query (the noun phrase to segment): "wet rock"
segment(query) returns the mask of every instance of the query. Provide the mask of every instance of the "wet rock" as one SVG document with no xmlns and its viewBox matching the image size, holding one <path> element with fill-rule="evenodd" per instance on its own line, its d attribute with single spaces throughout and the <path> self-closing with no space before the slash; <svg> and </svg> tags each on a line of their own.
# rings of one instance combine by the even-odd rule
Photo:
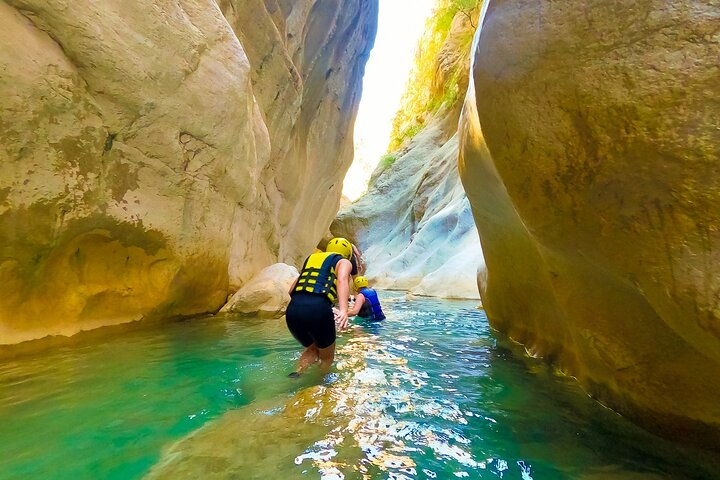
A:
<svg viewBox="0 0 720 480">
<path fill-rule="evenodd" d="M 297 268 L 282 263 L 278 263 L 265 268 L 257 274 L 237 292 L 232 296 L 220 312 L 230 312 L 256 315 L 269 318 L 278 318 L 283 315 L 290 300 L 288 292 L 292 284 L 299 274 Z"/>
<path fill-rule="evenodd" d="M 514 0 L 490 2 L 477 38 L 471 84 L 461 124 L 460 170 L 480 234 L 488 270 L 479 275 L 482 300 L 493 326 L 524 344 L 532 353 L 552 360 L 603 402 L 666 435 L 702 442 L 706 446 L 720 448 L 720 283 L 718 272 L 720 236 L 719 131 L 720 92 L 717 86 L 718 31 L 717 2 L 555 2 L 551 4 Z"/>
</svg>

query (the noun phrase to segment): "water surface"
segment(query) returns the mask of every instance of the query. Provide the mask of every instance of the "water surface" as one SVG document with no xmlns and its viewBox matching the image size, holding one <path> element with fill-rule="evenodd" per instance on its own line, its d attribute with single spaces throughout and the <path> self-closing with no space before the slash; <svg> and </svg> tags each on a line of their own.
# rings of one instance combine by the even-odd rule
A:
<svg viewBox="0 0 720 480">
<path fill-rule="evenodd" d="M 572 381 L 555 376 L 540 364 L 516 359 L 494 337 L 481 310 L 472 302 L 409 298 L 397 293 L 381 292 L 388 320 L 380 325 L 357 325 L 339 340 L 337 369 L 327 378 L 311 372 L 299 380 L 287 379 L 299 349 L 281 321 L 265 321 L 229 316 L 179 322 L 118 334 L 113 338 L 59 348 L 54 352 L 0 363 L 0 479 L 140 478 L 148 474 L 155 478 L 444 479 L 457 478 L 539 480 L 577 479 L 670 480 L 720 478 L 713 456 L 679 446 L 646 433 L 588 398 Z"/>
</svg>

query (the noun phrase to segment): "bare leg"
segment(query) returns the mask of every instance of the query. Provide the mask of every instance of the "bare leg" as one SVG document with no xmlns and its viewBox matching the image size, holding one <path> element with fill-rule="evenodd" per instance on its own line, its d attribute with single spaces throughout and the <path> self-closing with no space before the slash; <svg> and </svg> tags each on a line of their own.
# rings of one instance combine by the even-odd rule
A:
<svg viewBox="0 0 720 480">
<path fill-rule="evenodd" d="M 318 361 L 319 357 L 319 350 L 314 342 L 303 351 L 298 361 L 296 370 L 297 374 L 302 372 L 314 363 Z"/>
<path fill-rule="evenodd" d="M 319 358 L 320 362 L 320 368 L 323 373 L 327 373 L 330 369 L 334 360 L 335 350 L 336 344 L 334 343 L 329 346 L 328 348 L 318 349 Z"/>
</svg>

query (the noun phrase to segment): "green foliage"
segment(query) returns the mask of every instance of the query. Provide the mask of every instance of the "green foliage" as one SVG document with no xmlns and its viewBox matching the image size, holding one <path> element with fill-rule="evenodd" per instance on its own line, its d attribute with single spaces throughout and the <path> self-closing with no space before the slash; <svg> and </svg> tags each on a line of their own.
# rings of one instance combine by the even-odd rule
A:
<svg viewBox="0 0 720 480">
<path fill-rule="evenodd" d="M 442 88 L 442 93 L 433 97 L 427 105 L 427 111 L 434 113 L 444 106 L 450 106 L 455 104 L 459 100 L 460 92 L 460 79 L 462 71 L 460 69 L 456 69 L 451 75 L 449 79 L 445 82 Z"/>
<path fill-rule="evenodd" d="M 420 123 L 414 123 L 410 125 L 403 129 L 403 130 L 398 136 L 399 144 L 405 143 L 404 142 L 413 138 L 421 131 L 424 125 Z"/>
<path fill-rule="evenodd" d="M 424 126 L 426 116 L 447 107 L 453 107 L 460 101 L 467 83 L 470 50 L 480 6 L 480 0 L 437 0 L 436 6 L 426 25 L 426 30 L 418 45 L 414 67 L 407 85 L 400 108 L 393 122 L 389 151 L 395 151 L 406 141 L 414 137 Z M 456 29 L 450 37 L 454 19 L 459 15 L 466 17 L 465 26 L 459 33 Z"/>
<path fill-rule="evenodd" d="M 381 157 L 381 158 L 379 162 L 379 166 L 384 170 L 388 168 L 393 165 L 397 158 L 395 155 L 391 154 L 386 154 Z"/>
</svg>

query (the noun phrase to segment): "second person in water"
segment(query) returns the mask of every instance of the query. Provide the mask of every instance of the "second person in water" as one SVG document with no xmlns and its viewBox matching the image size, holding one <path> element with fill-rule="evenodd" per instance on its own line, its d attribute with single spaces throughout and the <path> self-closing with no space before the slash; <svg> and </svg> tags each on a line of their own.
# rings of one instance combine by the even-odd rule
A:
<svg viewBox="0 0 720 480">
<path fill-rule="evenodd" d="M 374 289 L 370 288 L 367 278 L 363 276 L 359 276 L 354 279 L 354 287 L 357 294 L 355 297 L 355 303 L 352 309 L 348 312 L 348 316 L 357 316 L 362 319 L 368 321 L 381 321 L 386 318 L 381 307 L 378 295 Z"/>
</svg>

